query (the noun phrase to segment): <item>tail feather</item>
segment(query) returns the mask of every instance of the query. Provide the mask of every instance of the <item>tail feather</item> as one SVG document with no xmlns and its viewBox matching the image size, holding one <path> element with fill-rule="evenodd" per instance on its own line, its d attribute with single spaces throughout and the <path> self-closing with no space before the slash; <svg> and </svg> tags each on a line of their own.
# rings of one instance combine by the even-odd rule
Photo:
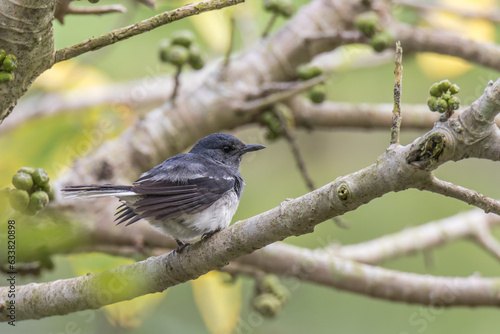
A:
<svg viewBox="0 0 500 334">
<path fill-rule="evenodd" d="M 137 194 L 131 190 L 133 186 L 127 186 L 104 184 L 106 185 L 91 185 L 69 186 L 62 189 L 63 195 L 66 198 L 89 198 L 104 197 L 115 196 L 119 197 L 126 196 L 136 196 Z"/>
</svg>

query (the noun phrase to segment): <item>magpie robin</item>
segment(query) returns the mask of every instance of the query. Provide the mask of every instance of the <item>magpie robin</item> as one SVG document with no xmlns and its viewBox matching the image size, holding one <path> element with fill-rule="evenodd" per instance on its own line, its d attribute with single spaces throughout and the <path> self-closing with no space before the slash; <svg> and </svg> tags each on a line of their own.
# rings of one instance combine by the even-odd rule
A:
<svg viewBox="0 0 500 334">
<path fill-rule="evenodd" d="M 243 189 L 244 182 L 239 171 L 242 155 L 248 152 L 264 149 L 263 145 L 246 145 L 232 135 L 221 133 L 214 133 L 198 141 L 188 153 L 176 155 L 166 160 L 149 171 L 144 173 L 131 186 L 119 185 L 90 185 L 70 186 L 62 189 L 66 198 L 76 198 L 85 197 L 89 198 L 113 196 L 117 197 L 121 203 L 116 214 L 118 223 L 132 224 L 143 218 L 161 232 L 175 239 L 180 251 L 193 240 L 201 236 L 205 238 L 228 226 L 238 206 Z"/>
</svg>

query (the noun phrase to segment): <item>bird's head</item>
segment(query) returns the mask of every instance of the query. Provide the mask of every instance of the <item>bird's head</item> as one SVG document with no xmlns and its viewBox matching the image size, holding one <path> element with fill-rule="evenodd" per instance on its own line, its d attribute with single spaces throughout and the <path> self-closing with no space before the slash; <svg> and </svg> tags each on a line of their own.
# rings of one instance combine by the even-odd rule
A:
<svg viewBox="0 0 500 334">
<path fill-rule="evenodd" d="M 224 164 L 238 168 L 241 161 L 242 155 L 248 152 L 260 150 L 266 148 L 262 145 L 252 144 L 246 145 L 237 138 L 231 135 L 223 133 L 214 133 L 198 141 L 189 153 L 199 154 Z"/>
</svg>

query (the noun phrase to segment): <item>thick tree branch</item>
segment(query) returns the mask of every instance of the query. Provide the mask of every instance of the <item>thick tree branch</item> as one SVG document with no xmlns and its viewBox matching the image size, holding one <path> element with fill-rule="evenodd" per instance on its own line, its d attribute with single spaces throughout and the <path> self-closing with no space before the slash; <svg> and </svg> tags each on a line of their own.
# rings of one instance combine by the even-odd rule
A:
<svg viewBox="0 0 500 334">
<path fill-rule="evenodd" d="M 296 125 L 313 128 L 351 128 L 381 130 L 387 130 L 391 124 L 393 103 L 388 103 L 374 104 L 366 103 L 360 104 L 326 101 L 320 104 L 314 104 L 307 100 L 300 98 L 293 98 L 286 102 L 293 112 Z M 430 129 L 440 116 L 435 113 L 431 113 L 426 105 L 413 105 L 403 104 L 401 108 L 404 116 L 402 123 L 402 128 L 407 130 L 412 129 Z"/>
<path fill-rule="evenodd" d="M 124 106 L 136 111 L 148 111 L 153 108 L 157 107 L 167 100 L 172 87 L 172 79 L 164 75 L 161 76 L 153 76 L 138 80 L 134 80 L 124 83 L 115 83 L 104 85 L 80 88 L 63 92 L 52 92 L 41 95 L 32 96 L 21 99 L 15 109 L 16 112 L 6 119 L 0 128 L 0 134 L 15 128 L 27 121 L 55 115 L 62 113 L 76 113 L 88 108 L 106 106 L 110 106 L 118 109 Z"/>
<path fill-rule="evenodd" d="M 401 231 L 362 243 L 342 246 L 331 244 L 332 240 L 318 237 L 317 241 L 318 247 L 324 247 L 323 251 L 327 253 L 367 264 L 377 264 L 388 260 L 444 245 L 458 239 L 469 238 L 479 240 L 479 236 L 494 227 L 500 225 L 500 216 L 493 214 L 484 214 L 479 208 L 471 211 L 411 228 L 407 228 Z M 124 228 L 113 226 L 111 221 L 108 225 L 105 221 L 93 228 L 84 228 L 80 222 L 75 222 L 73 227 L 63 234 L 67 243 L 54 242 L 58 238 L 52 238 L 52 246 L 48 251 L 48 255 L 94 251 L 98 251 L 114 255 L 129 256 L 137 257 L 141 253 L 145 256 L 164 254 L 166 250 L 176 249 L 177 245 L 174 241 L 154 231 L 146 224 L 137 224 Z M 33 262 L 40 260 L 36 245 L 32 245 L 35 249 L 31 253 L 27 251 L 22 252 L 23 256 L 19 261 Z M 272 247 L 279 255 L 281 247 L 291 247 L 293 246 L 278 243 Z M 246 259 L 258 255 L 258 251 L 243 257 Z M 258 266 L 258 260 L 244 260 L 251 263 Z M 482 242 L 480 246 L 486 246 Z M 152 253 L 148 249 L 153 249 Z"/>
<path fill-rule="evenodd" d="M 17 287 L 17 320 L 37 319 L 53 315 L 60 315 L 80 310 L 93 309 L 116 302 L 133 298 L 144 294 L 162 291 L 169 287 L 197 277 L 211 269 L 223 267 L 227 261 L 253 250 L 251 249 L 269 241 L 259 228 L 268 228 L 269 217 L 279 218 L 280 207 L 238 223 L 207 240 L 189 247 L 182 255 L 173 252 L 97 274 L 89 274 L 81 277 L 45 283 L 34 283 Z M 288 247 L 287 252 L 282 248 L 279 254 L 280 262 L 271 256 L 266 256 L 266 250 L 261 251 L 258 261 L 259 267 L 268 272 L 294 277 L 346 290 L 370 295 L 374 297 L 404 302 L 448 306 L 464 305 L 471 306 L 500 306 L 499 279 L 491 279 L 474 277 L 464 278 L 448 278 L 397 272 L 361 264 L 324 253 L 317 253 L 313 251 Z M 0 288 L 0 300 L 5 301 L 8 288 Z M 7 321 L 6 313 L 2 312 L 0 321 Z M 287 223 L 301 223 L 298 221 L 291 221 L 287 219 Z M 37 302 L 43 297 L 44 303 Z"/>
<path fill-rule="evenodd" d="M 318 236 L 317 241 L 318 246 L 325 248 L 316 249 L 314 253 L 324 253 L 367 264 L 375 265 L 386 261 L 442 246 L 461 239 L 470 239 L 477 240 L 478 244 L 499 259 L 498 242 L 491 234 L 489 230 L 500 225 L 500 216 L 493 214 L 485 214 L 481 209 L 475 209 L 468 212 L 462 213 L 446 218 L 403 230 L 358 244 L 340 245 L 334 243 L 329 239 Z M 95 251 L 115 255 L 129 257 L 137 257 L 142 250 L 137 248 L 134 241 L 125 233 L 119 235 L 119 239 L 107 229 L 99 230 L 99 241 L 68 250 L 73 253 Z M 136 229 L 132 234 L 140 237 L 151 250 L 146 252 L 143 256 L 160 255 L 176 248 L 177 244 L 172 240 L 148 234 L 147 228 Z M 266 256 L 272 256 L 277 261 L 281 261 L 279 255 L 283 252 L 288 252 L 289 247 L 296 247 L 283 243 L 275 243 L 236 260 L 254 266 L 259 270 L 260 252 L 265 250 Z M 66 250 L 55 249 L 54 253 L 65 252 Z M 97 238 L 87 238 L 92 241 Z"/>
<path fill-rule="evenodd" d="M 480 10 L 476 11 L 466 10 L 450 6 L 441 5 L 429 3 L 424 3 L 416 1 L 410 0 L 392 0 L 393 3 L 428 11 L 443 11 L 459 15 L 464 17 L 471 18 L 480 18 L 485 19 L 492 22 L 500 22 L 500 12 L 497 7 L 493 10 Z"/>
<path fill-rule="evenodd" d="M 273 251 L 274 245 L 270 245 L 258 253 L 258 258 L 254 257 L 252 263 L 258 263 L 258 268 L 267 272 L 296 278 L 357 293 L 387 300 L 428 305 L 451 306 L 475 306 L 478 301 L 484 306 L 500 306 L 500 289 L 498 289 L 500 278 L 488 278 L 470 277 L 466 278 L 448 277 L 440 277 L 400 272 L 362 264 L 328 254 L 324 252 L 290 247 L 280 249 L 279 253 Z M 251 265 L 242 258 L 242 263 Z"/>
<path fill-rule="evenodd" d="M 7 53 L 16 56 L 18 63 L 14 80 L 6 83 L 0 83 L 0 124 L 9 115 L 19 99 L 38 76 L 53 64 L 54 44 L 52 22 L 57 0 L 40 1 L 36 0 L 16 1 L 0 0 L 0 45 Z"/>
<path fill-rule="evenodd" d="M 494 43 L 478 42 L 458 35 L 458 34 L 446 31 L 437 31 L 433 29 L 423 28 L 417 28 L 402 24 L 395 24 L 390 27 L 395 31 L 396 38 L 400 40 L 403 48 L 406 52 L 431 52 L 454 56 L 458 56 L 463 59 L 500 71 L 500 62 L 497 61 L 500 57 L 500 46 Z"/>
</svg>

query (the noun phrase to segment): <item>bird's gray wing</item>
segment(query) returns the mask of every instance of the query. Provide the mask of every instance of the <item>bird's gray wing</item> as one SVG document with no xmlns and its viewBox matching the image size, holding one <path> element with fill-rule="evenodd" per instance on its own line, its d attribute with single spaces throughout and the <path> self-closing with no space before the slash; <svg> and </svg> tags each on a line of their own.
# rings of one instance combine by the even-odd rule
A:
<svg viewBox="0 0 500 334">
<path fill-rule="evenodd" d="M 128 221 L 127 226 L 141 219 L 150 217 L 158 220 L 176 217 L 185 214 L 194 214 L 202 211 L 210 206 L 235 186 L 235 179 L 225 178 L 200 177 L 183 182 L 153 181 L 144 180 L 139 184 L 133 186 L 131 190 L 143 197 L 133 203 L 125 203 L 119 208 L 117 220 L 118 224 Z"/>
<path fill-rule="evenodd" d="M 141 218 L 152 217 L 159 219 L 169 218 L 178 216 L 182 214 L 193 214 L 202 211 L 210 206 L 228 191 L 234 188 L 235 180 L 232 178 L 222 178 L 203 177 L 189 180 L 187 184 L 164 183 L 158 184 L 155 182 L 144 182 L 131 188 L 136 193 L 146 196 L 142 199 L 134 203 L 134 211 L 140 212 Z"/>
<path fill-rule="evenodd" d="M 144 174 L 134 183 L 131 190 L 139 196 L 137 201 L 124 203 L 119 209 L 117 218 L 118 224 L 128 221 L 127 226 L 143 218 L 151 218 L 159 220 L 171 218 L 186 214 L 194 214 L 202 211 L 210 206 L 227 192 L 239 186 L 239 179 L 233 176 L 218 165 L 197 156 L 189 154 L 180 154 L 169 159 Z"/>
</svg>

